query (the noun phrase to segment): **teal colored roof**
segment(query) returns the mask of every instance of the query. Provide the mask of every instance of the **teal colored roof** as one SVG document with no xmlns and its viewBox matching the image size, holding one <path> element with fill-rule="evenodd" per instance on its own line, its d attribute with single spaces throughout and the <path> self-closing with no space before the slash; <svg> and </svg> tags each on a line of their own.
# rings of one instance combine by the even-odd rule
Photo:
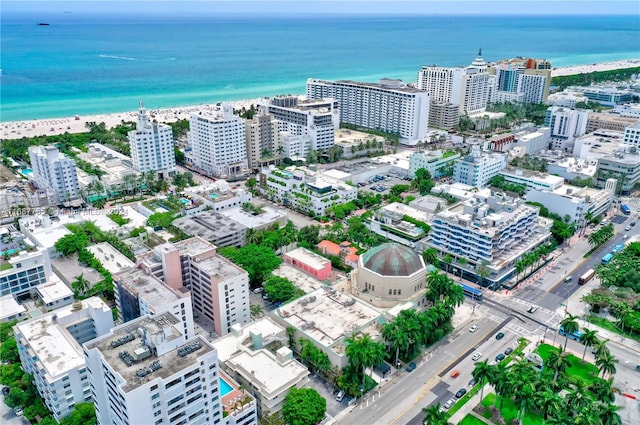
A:
<svg viewBox="0 0 640 425">
<path fill-rule="evenodd" d="M 365 268 L 384 276 L 408 276 L 424 268 L 423 262 L 418 254 L 408 247 L 400 244 L 390 243 L 385 243 L 366 252 L 362 257 L 362 263 Z"/>
</svg>

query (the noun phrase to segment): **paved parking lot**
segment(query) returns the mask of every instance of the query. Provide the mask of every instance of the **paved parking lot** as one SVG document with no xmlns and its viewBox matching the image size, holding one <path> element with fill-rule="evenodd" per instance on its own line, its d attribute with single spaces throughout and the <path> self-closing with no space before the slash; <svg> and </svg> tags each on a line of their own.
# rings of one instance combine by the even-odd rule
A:
<svg viewBox="0 0 640 425">
<path fill-rule="evenodd" d="M 3 425 L 29 425 L 30 423 L 26 418 L 17 416 L 10 407 L 7 406 L 4 401 L 4 397 L 3 396 L 0 402 L 0 423 Z"/>
</svg>

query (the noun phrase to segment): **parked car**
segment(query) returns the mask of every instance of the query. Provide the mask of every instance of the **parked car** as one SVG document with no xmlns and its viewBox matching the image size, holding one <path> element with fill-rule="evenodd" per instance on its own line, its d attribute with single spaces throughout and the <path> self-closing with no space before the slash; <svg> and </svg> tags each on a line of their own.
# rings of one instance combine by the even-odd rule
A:
<svg viewBox="0 0 640 425">
<path fill-rule="evenodd" d="M 634 226 L 637 224 L 635 222 L 631 222 L 630 225 L 630 226 Z"/>
<path fill-rule="evenodd" d="M 513 348 L 509 347 L 504 351 L 505 356 L 506 355 L 508 355 L 512 353 L 513 352 Z"/>
<path fill-rule="evenodd" d="M 23 414 L 23 408 L 19 406 L 17 406 L 13 408 L 14 412 L 17 416 L 22 416 Z"/>
<path fill-rule="evenodd" d="M 452 408 L 451 407 L 455 403 L 455 399 L 450 399 L 442 406 L 446 409 Z"/>
<path fill-rule="evenodd" d="M 262 287 L 258 287 L 253 290 L 253 293 L 258 294 L 263 292 L 264 288 Z"/>
<path fill-rule="evenodd" d="M 345 394 L 344 391 L 340 390 L 336 396 L 335 399 L 336 401 L 341 402 L 344 398 Z"/>
<path fill-rule="evenodd" d="M 476 384 L 476 380 L 477 379 L 473 378 L 469 381 L 468 385 L 470 386 L 474 386 Z"/>
<path fill-rule="evenodd" d="M 269 298 L 268 293 L 267 295 L 266 293 L 262 295 L 262 298 L 265 300 L 269 300 Z"/>
<path fill-rule="evenodd" d="M 477 331 L 478 330 L 478 326 L 474 324 L 470 327 L 469 332 L 473 333 Z"/>
<path fill-rule="evenodd" d="M 6 387 L 2 387 L 1 393 L 3 397 L 5 397 L 9 394 L 10 390 L 10 388 L 5 386 Z"/>
<path fill-rule="evenodd" d="M 625 231 L 627 231 L 631 230 L 631 226 L 629 225 L 625 227 Z"/>
<path fill-rule="evenodd" d="M 411 372 L 416 369 L 417 366 L 415 362 L 411 362 L 407 365 L 406 370 L 407 372 Z"/>
<path fill-rule="evenodd" d="M 532 306 L 526 311 L 529 313 L 535 313 L 537 311 L 538 307 L 534 306 Z"/>
<path fill-rule="evenodd" d="M 465 395 L 467 391 L 466 389 L 462 388 L 456 392 L 455 397 L 459 399 Z"/>
<path fill-rule="evenodd" d="M 498 354 L 495 358 L 496 362 L 499 362 L 505 359 L 505 354 L 502 353 Z"/>
<path fill-rule="evenodd" d="M 497 339 L 495 340 L 500 340 L 505 336 L 503 332 L 498 332 L 500 333 L 497 333 L 495 337 Z"/>
<path fill-rule="evenodd" d="M 475 361 L 479 360 L 482 355 L 482 354 L 478 352 L 476 353 L 472 356 L 472 360 Z"/>
</svg>

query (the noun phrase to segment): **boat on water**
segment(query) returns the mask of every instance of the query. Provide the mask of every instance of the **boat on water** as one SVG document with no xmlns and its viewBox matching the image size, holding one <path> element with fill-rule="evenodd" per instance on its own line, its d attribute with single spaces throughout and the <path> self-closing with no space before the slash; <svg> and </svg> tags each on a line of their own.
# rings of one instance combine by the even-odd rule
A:
<svg viewBox="0 0 640 425">
<path fill-rule="evenodd" d="M 48 26 L 51 24 L 43 22 L 40 22 L 36 25 L 41 26 Z"/>
</svg>

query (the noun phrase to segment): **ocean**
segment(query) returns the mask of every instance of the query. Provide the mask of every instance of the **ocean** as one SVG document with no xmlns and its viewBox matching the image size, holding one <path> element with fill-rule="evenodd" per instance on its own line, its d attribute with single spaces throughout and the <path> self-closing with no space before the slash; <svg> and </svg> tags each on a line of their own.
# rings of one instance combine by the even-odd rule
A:
<svg viewBox="0 0 640 425">
<path fill-rule="evenodd" d="M 225 17 L 195 19 L 171 18 L 148 20 L 138 18 L 59 16 L 48 21 L 49 26 L 39 26 L 31 17 L 3 15 L 1 28 L 0 115 L 1 122 L 129 111 L 135 110 L 140 99 L 150 109 L 202 104 L 286 94 L 304 93 L 307 78 L 344 79 L 375 82 L 384 76 L 414 83 L 418 70 L 425 64 L 453 66 L 470 64 L 481 47 L 484 60 L 492 61 L 519 56 L 545 58 L 558 67 L 640 57 L 640 29 L 636 16 L 537 16 L 533 17 L 513 16 L 368 16 Z"/>
</svg>

